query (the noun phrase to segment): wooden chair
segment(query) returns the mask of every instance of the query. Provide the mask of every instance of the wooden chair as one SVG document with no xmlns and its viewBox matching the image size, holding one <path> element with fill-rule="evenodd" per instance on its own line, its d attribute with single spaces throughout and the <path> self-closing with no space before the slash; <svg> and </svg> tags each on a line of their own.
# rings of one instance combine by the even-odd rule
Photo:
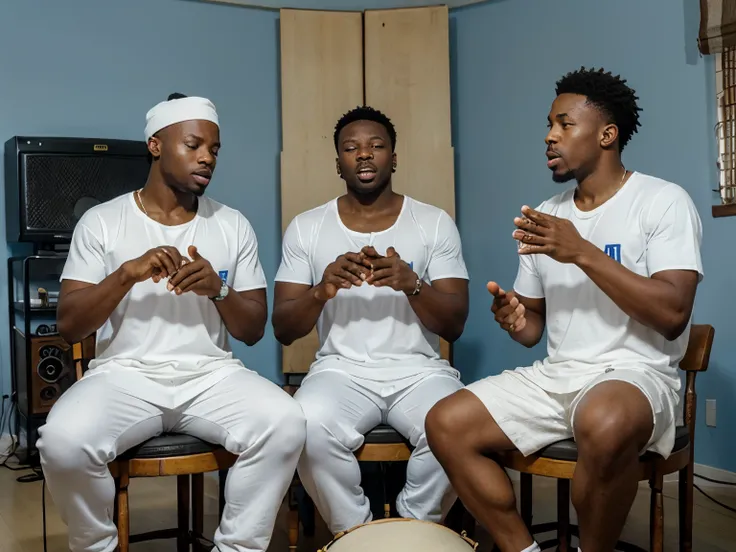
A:
<svg viewBox="0 0 736 552">
<path fill-rule="evenodd" d="M 679 367 L 686 372 L 686 384 L 684 402 L 684 425 L 678 427 L 673 452 L 666 460 L 653 453 L 646 453 L 641 458 L 641 471 L 640 480 L 648 480 L 651 491 L 650 522 L 650 552 L 663 552 L 664 520 L 662 488 L 664 476 L 679 471 L 679 531 L 681 552 L 692 552 L 693 494 L 693 481 L 696 405 L 695 381 L 697 373 L 707 371 L 715 329 L 709 325 L 692 325 L 686 353 Z M 498 457 L 502 466 L 520 472 L 520 508 L 522 517 L 533 535 L 556 530 L 558 538 L 540 543 L 542 550 L 556 545 L 559 552 L 571 551 L 570 539 L 572 535 L 578 536 L 578 527 L 570 524 L 569 514 L 570 492 L 570 483 L 576 467 L 577 449 L 574 440 L 570 439 L 553 444 L 526 458 L 518 451 L 503 453 Z M 557 478 L 557 521 L 532 526 L 532 475 Z M 643 548 L 624 542 L 618 542 L 617 549 L 623 552 L 644 552 Z"/>
<path fill-rule="evenodd" d="M 108 467 L 115 480 L 116 494 L 114 512 L 114 521 L 118 529 L 118 552 L 129 552 L 129 544 L 157 539 L 177 538 L 177 552 L 188 552 L 191 544 L 195 552 L 210 550 L 212 544 L 203 537 L 204 473 L 218 470 L 220 479 L 219 506 L 220 516 L 224 508 L 224 485 L 228 470 L 238 458 L 220 446 L 209 443 L 188 435 L 168 433 L 150 439 L 118 456 Z M 129 521 L 129 498 L 128 493 L 129 479 L 137 477 L 155 477 L 160 476 L 177 476 L 178 524 L 176 528 L 166 529 L 131 535 Z M 83 375 L 85 362 L 92 356 L 86 354 L 91 348 L 82 344 L 73 344 L 73 353 L 78 379 Z M 190 507 L 192 522 L 190 526 Z"/>
<path fill-rule="evenodd" d="M 377 462 L 382 464 L 408 461 L 412 453 L 413 447 L 402 435 L 391 426 L 384 424 L 380 424 L 364 435 L 364 443 L 354 454 L 359 462 Z M 475 521 L 465 510 L 461 503 L 458 499 L 447 517 L 445 524 L 459 533 L 466 533 L 471 539 L 474 533 Z M 298 505 L 294 497 L 294 491 L 301 485 L 296 476 L 289 493 L 289 550 L 296 550 L 298 542 L 300 519 Z M 451 345 L 445 341 L 441 339 L 441 357 L 451 361 Z M 391 514 L 391 505 L 388 493 L 384 492 L 384 517 L 388 518 Z M 293 395 L 296 391 L 297 386 L 285 386 L 286 391 Z"/>
</svg>

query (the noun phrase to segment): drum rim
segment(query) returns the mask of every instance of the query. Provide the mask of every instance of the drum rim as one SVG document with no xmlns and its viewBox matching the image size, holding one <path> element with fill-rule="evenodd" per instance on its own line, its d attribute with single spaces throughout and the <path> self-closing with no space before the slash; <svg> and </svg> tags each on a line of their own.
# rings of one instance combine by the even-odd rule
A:
<svg viewBox="0 0 736 552">
<path fill-rule="evenodd" d="M 329 543 L 317 551 L 320 552 L 328 552 L 328 550 L 333 544 L 346 535 L 360 528 L 365 526 L 393 522 L 416 522 L 436 526 L 450 532 L 463 540 L 471 546 L 472 550 L 476 550 L 479 544 L 468 537 L 465 531 L 459 533 L 442 524 L 424 520 L 419 520 L 411 518 L 384 518 L 357 525 L 349 529 L 337 533 Z"/>
</svg>

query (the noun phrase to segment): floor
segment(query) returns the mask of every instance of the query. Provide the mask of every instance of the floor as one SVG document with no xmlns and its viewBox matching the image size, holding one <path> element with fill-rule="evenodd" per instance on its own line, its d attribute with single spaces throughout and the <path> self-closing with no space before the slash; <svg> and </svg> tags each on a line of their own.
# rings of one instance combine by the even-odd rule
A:
<svg viewBox="0 0 736 552">
<path fill-rule="evenodd" d="M 15 479 L 27 473 L 0 469 L 0 552 L 43 552 L 42 525 L 42 482 L 20 483 Z M 152 479 L 136 479 L 131 482 L 131 528 L 135 532 L 174 526 L 176 522 L 175 478 L 156 478 Z M 717 552 L 736 551 L 736 515 L 722 508 L 696 491 L 695 498 L 693 551 L 698 552 Z M 642 484 L 623 534 L 624 538 L 647 549 L 648 537 L 648 492 L 646 486 Z M 535 482 L 535 522 L 553 520 L 556 501 L 553 481 L 537 478 Z M 68 550 L 66 543 L 66 528 L 60 519 L 52 501 L 46 492 L 48 552 L 63 552 Z M 676 483 L 666 483 L 665 488 L 666 551 L 677 551 L 677 514 Z M 205 491 L 205 533 L 208 538 L 212 538 L 217 522 L 216 479 L 207 477 Z M 288 552 L 285 507 L 279 516 L 269 551 Z M 314 552 L 329 543 L 330 537 L 324 526 L 318 526 L 316 538 L 301 538 L 298 552 Z M 131 552 L 176 552 L 175 541 L 156 541 L 131 545 Z M 736 506 L 736 487 L 700 486 L 720 502 Z M 490 539 L 483 531 L 478 531 L 478 552 L 491 552 Z"/>
</svg>

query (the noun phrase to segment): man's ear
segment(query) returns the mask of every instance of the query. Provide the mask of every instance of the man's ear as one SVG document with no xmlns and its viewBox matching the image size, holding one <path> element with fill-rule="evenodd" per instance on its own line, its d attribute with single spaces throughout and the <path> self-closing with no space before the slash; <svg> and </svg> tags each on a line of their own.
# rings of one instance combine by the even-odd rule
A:
<svg viewBox="0 0 736 552">
<path fill-rule="evenodd" d="M 161 142 L 159 138 L 154 135 L 148 141 L 147 145 L 149 151 L 154 158 L 160 157 L 161 153 Z"/>
<path fill-rule="evenodd" d="M 609 124 L 604 127 L 601 136 L 600 143 L 602 148 L 607 149 L 614 145 L 619 136 L 618 127 L 614 124 Z"/>
</svg>

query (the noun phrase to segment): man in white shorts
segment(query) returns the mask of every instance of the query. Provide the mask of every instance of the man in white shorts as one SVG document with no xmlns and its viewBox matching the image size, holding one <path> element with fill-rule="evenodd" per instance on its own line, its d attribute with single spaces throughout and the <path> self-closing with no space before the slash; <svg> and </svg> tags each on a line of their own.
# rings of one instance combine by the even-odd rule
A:
<svg viewBox="0 0 736 552">
<path fill-rule="evenodd" d="M 213 173 L 220 147 L 218 115 L 213 104 L 207 99 L 174 94 L 147 112 L 145 135 L 153 162 L 144 188 L 89 209 L 76 225 L 62 277 L 57 328 L 67 343 L 75 343 L 96 332 L 96 355 L 84 377 L 70 388 L 53 407 L 37 441 L 43 470 L 55 503 L 69 529 L 69 549 L 73 552 L 111 552 L 119 541 L 113 520 L 114 484 L 107 466 L 118 454 L 163 432 L 181 432 L 221 446 L 239 457 L 228 475 L 225 491 L 227 504 L 213 542 L 219 552 L 266 551 L 277 513 L 294 473 L 305 439 L 305 420 L 297 403 L 276 385 L 250 370 L 232 355 L 227 333 L 251 346 L 262 338 L 267 317 L 266 284 L 253 228 L 242 214 L 203 195 Z"/>
<path fill-rule="evenodd" d="M 700 252 L 702 231 L 700 218 L 688 194 L 678 185 L 637 172 L 628 171 L 621 165 L 621 152 L 639 126 L 637 98 L 625 81 L 607 72 L 581 69 L 558 80 L 546 138 L 548 165 L 556 182 L 576 181 L 577 185 L 532 209 L 523 206 L 512 237 L 519 242 L 519 268 L 513 291 L 503 291 L 496 282 L 489 282 L 496 322 L 516 341 L 530 348 L 540 341 L 546 325 L 548 357 L 542 361 L 480 380 L 438 404 L 429 414 L 427 424 L 429 442 L 466 507 L 486 526 L 503 552 L 539 551 L 516 510 L 514 491 L 504 471 L 486 454 L 516 448 L 526 456 L 556 441 L 575 437 L 579 456 L 572 487 L 572 501 L 578 513 L 582 552 L 612 552 L 638 488 L 638 456 L 648 449 L 667 458 L 673 449 L 679 388 L 678 365 L 686 350 L 696 288 L 703 275 Z"/>
<path fill-rule="evenodd" d="M 415 448 L 408 464 L 407 483 L 397 498 L 396 509 L 400 516 L 440 522 L 445 507 L 454 499 L 446 475 L 429 450 L 425 437 L 424 422 L 427 411 L 440 399 L 462 388 L 458 372 L 440 357 L 440 336 L 452 343 L 462 334 L 468 311 L 468 281 L 458 231 L 451 217 L 443 210 L 394 192 L 390 183 L 397 161 L 394 149 L 397 136 L 393 125 L 384 114 L 369 107 L 360 107 L 342 116 L 334 131 L 338 172 L 347 184 L 347 194 L 295 217 L 285 232 L 281 265 L 276 276 L 273 324 L 277 340 L 286 345 L 308 334 L 316 325 L 320 344 L 319 352 L 295 397 L 307 418 L 307 441 L 297 470 L 300 478 L 332 533 L 337 533 L 371 520 L 370 505 L 362 489 L 359 466 L 353 454 L 364 442 L 364 434 L 382 422 L 390 425 L 407 438 Z"/>
</svg>

